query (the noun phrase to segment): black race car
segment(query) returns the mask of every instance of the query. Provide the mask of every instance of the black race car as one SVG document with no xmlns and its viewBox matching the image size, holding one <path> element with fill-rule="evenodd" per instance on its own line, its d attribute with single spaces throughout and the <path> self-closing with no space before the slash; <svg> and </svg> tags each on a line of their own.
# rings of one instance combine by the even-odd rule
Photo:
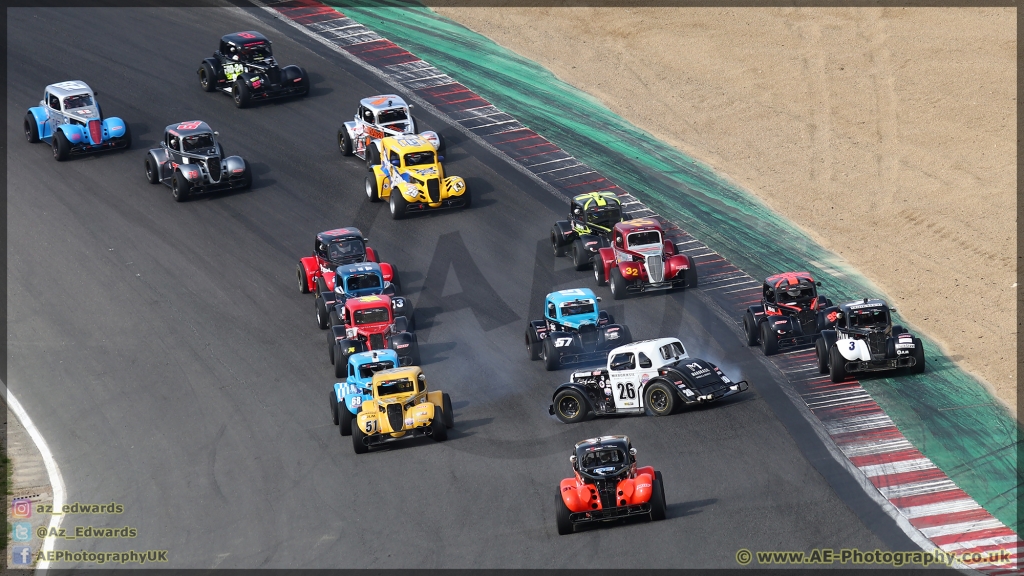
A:
<svg viewBox="0 0 1024 576">
<path fill-rule="evenodd" d="M 253 101 L 305 95 L 309 92 L 310 82 L 305 70 L 295 65 L 279 67 L 272 55 L 271 42 L 259 32 L 248 31 L 229 34 L 222 37 L 219 50 L 204 60 L 197 72 L 201 87 L 208 92 L 219 90 L 232 96 L 237 108 L 245 108 Z"/>
<path fill-rule="evenodd" d="M 856 372 L 883 371 L 908 368 L 911 373 L 923 373 L 925 369 L 925 354 L 922 341 L 908 332 L 901 325 L 892 325 L 889 306 L 882 299 L 866 299 L 843 304 L 838 307 L 837 318 L 834 329 L 821 330 L 821 338 L 816 341 L 817 364 L 821 374 L 829 374 L 833 383 L 842 382 L 846 377 Z"/>
<path fill-rule="evenodd" d="M 592 192 L 575 196 L 570 203 L 570 212 L 567 220 L 557 221 L 553 226 L 550 236 L 553 252 L 556 257 L 564 256 L 570 250 L 576 270 L 585 270 L 592 262 L 598 250 L 603 247 L 610 247 L 611 230 L 615 223 L 628 219 L 622 212 L 619 198 L 613 192 Z"/>
<path fill-rule="evenodd" d="M 817 289 L 820 285 L 808 272 L 787 272 L 772 275 L 765 279 L 761 304 L 749 306 L 743 320 L 747 344 L 753 346 L 760 343 L 763 353 L 767 356 L 775 354 L 784 349 L 813 344 L 819 337 L 821 331 L 830 327 L 834 324 L 838 308 L 834 307 L 832 301 L 818 294 Z"/>
</svg>

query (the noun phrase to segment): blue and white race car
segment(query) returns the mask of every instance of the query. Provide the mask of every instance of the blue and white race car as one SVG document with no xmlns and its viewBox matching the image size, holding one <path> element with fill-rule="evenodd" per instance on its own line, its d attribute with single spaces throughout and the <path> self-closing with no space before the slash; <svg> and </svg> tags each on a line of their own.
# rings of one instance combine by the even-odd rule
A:
<svg viewBox="0 0 1024 576">
<path fill-rule="evenodd" d="M 399 361 L 397 353 L 390 349 L 385 349 L 352 354 L 348 360 L 348 374 L 345 383 L 335 383 L 329 399 L 334 424 L 340 425 L 340 432 L 342 436 L 350 436 L 352 432 L 351 425 L 355 415 L 359 412 L 362 403 L 373 398 L 372 391 L 369 387 L 372 381 L 373 376 L 377 371 L 398 367 Z"/>
<path fill-rule="evenodd" d="M 557 291 L 546 295 L 544 319 L 531 321 L 526 330 L 525 342 L 530 360 L 543 359 L 548 371 L 557 370 L 561 365 L 604 360 L 611 349 L 633 342 L 627 326 L 615 324 L 614 319 L 608 312 L 598 310 L 599 299 L 590 289 L 580 288 Z"/>
<path fill-rule="evenodd" d="M 55 160 L 62 161 L 72 156 L 114 149 L 123 149 L 131 147 L 131 135 L 129 125 L 118 117 L 103 118 L 95 93 L 88 85 L 80 81 L 66 81 L 47 86 L 38 107 L 29 108 L 24 121 L 24 133 L 28 142 L 33 143 L 43 141 L 51 145 Z"/>
<path fill-rule="evenodd" d="M 407 299 L 395 296 L 400 289 L 397 268 L 392 265 L 384 264 L 390 272 L 390 281 L 387 280 L 382 265 L 375 262 L 361 262 L 336 267 L 334 274 L 323 274 L 322 290 L 317 292 L 315 302 L 317 320 L 321 329 L 344 324 L 345 305 L 346 299 L 365 296 L 386 295 L 391 296 L 391 304 L 395 316 L 405 316 L 409 323 L 409 329 L 413 328 L 412 305 Z"/>
</svg>

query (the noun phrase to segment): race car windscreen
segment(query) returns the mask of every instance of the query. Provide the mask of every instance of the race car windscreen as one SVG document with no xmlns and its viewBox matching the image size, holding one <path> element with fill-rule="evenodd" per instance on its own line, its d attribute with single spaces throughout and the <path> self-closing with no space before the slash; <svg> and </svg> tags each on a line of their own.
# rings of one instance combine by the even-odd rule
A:
<svg viewBox="0 0 1024 576">
<path fill-rule="evenodd" d="M 356 310 L 353 315 L 354 319 L 356 325 L 361 325 L 381 323 L 386 323 L 390 321 L 390 316 L 387 308 L 383 307 L 372 308 Z"/>
<path fill-rule="evenodd" d="M 786 304 L 790 303 L 803 304 L 810 302 L 814 294 L 814 290 L 808 287 L 802 288 L 785 289 L 784 287 L 780 287 L 777 294 L 777 301 Z"/>
<path fill-rule="evenodd" d="M 661 237 L 659 231 L 646 231 L 644 232 L 637 232 L 628 235 L 628 244 L 629 248 L 636 248 L 651 245 L 657 245 L 661 244 Z"/>
<path fill-rule="evenodd" d="M 593 300 L 575 300 L 577 301 L 568 302 L 561 304 L 561 311 L 562 317 L 566 317 L 584 314 L 593 314 L 595 311 L 595 305 Z"/>
<path fill-rule="evenodd" d="M 613 473 L 628 465 L 628 461 L 623 451 L 617 448 L 605 448 L 592 451 L 585 452 L 578 460 L 583 471 L 594 474 L 606 474 Z"/>
<path fill-rule="evenodd" d="M 346 282 L 349 291 L 354 291 L 358 290 L 380 288 L 381 286 L 381 279 L 375 274 L 358 274 L 349 277 Z"/>
<path fill-rule="evenodd" d="M 405 166 L 430 165 L 434 164 L 434 153 L 430 151 L 425 151 L 421 152 L 416 152 L 405 154 Z"/>
<path fill-rule="evenodd" d="M 64 98 L 64 106 L 65 110 L 70 110 L 93 105 L 93 100 L 90 94 L 79 94 Z"/>
<path fill-rule="evenodd" d="M 328 258 L 333 262 L 347 262 L 356 257 L 361 257 L 364 253 L 364 246 L 361 240 L 353 238 L 336 241 L 331 243 L 328 248 Z"/>
<path fill-rule="evenodd" d="M 671 360 L 677 357 L 680 357 L 685 354 L 684 350 L 681 344 L 677 342 L 672 342 L 659 348 L 661 355 L 664 360 Z"/>
<path fill-rule="evenodd" d="M 880 307 L 875 308 L 871 308 L 851 310 L 849 316 L 849 325 L 851 328 L 874 329 L 887 327 L 888 321 L 887 309 Z"/>
<path fill-rule="evenodd" d="M 272 55 L 271 46 L 265 44 L 243 48 L 242 54 L 244 59 L 255 62 L 259 62 L 268 58 Z"/>
<path fill-rule="evenodd" d="M 399 379 L 382 381 L 377 386 L 377 392 L 378 396 L 383 396 L 395 394 L 415 392 L 415 385 L 413 381 L 407 378 L 401 378 Z"/>
<path fill-rule="evenodd" d="M 621 219 L 621 212 L 619 206 L 613 206 L 595 207 L 587 211 L 587 223 L 607 228 L 610 228 Z"/>
<path fill-rule="evenodd" d="M 379 124 L 386 124 L 394 122 L 407 120 L 407 115 L 404 109 L 399 108 L 380 111 L 378 114 L 378 120 Z"/>
<path fill-rule="evenodd" d="M 361 379 L 370 379 L 376 372 L 386 369 L 394 368 L 394 363 L 390 361 L 383 361 L 375 363 L 365 364 L 359 367 L 359 375 Z"/>
<path fill-rule="evenodd" d="M 203 133 L 187 136 L 183 138 L 183 152 L 194 152 L 202 150 L 204 151 L 209 149 L 214 148 L 214 142 L 213 135 L 209 133 Z"/>
</svg>

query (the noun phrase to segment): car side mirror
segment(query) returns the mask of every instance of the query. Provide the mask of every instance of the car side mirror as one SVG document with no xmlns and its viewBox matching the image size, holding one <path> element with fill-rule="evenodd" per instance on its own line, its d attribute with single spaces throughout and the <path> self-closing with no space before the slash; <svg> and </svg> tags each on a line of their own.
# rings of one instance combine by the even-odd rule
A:
<svg viewBox="0 0 1024 576">
<path fill-rule="evenodd" d="M 888 309 L 892 312 L 896 312 L 897 310 L 897 309 L 893 307 L 894 308 L 890 308 Z"/>
<path fill-rule="evenodd" d="M 365 237 L 362 240 L 365 242 L 369 242 L 369 239 Z"/>
<path fill-rule="evenodd" d="M 412 109 L 414 107 L 413 104 L 409 104 L 406 106 L 410 109 Z"/>
<path fill-rule="evenodd" d="M 439 154 L 438 159 L 439 162 L 443 162 L 444 160 L 444 156 L 440 156 Z"/>
<path fill-rule="evenodd" d="M 98 97 L 99 93 L 98 91 L 94 91 L 93 93 L 94 97 Z"/>
<path fill-rule="evenodd" d="M 601 302 L 602 300 L 603 299 L 599 296 L 597 297 L 596 298 L 597 302 Z"/>
<path fill-rule="evenodd" d="M 630 447 L 629 451 L 630 455 L 635 457 L 637 452 L 636 448 L 634 447 Z"/>
<path fill-rule="evenodd" d="M 219 136 L 219 132 L 217 131 L 215 131 L 213 132 L 215 136 Z"/>
<path fill-rule="evenodd" d="M 815 285 L 819 287 L 822 286 L 821 282 L 816 280 Z"/>
</svg>

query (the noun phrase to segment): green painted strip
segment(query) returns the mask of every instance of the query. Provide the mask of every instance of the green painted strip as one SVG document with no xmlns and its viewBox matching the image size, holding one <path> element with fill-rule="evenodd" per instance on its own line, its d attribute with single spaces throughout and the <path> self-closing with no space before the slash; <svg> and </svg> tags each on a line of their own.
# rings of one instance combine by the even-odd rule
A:
<svg viewBox="0 0 1024 576">
<path fill-rule="evenodd" d="M 594 98 L 557 79 L 546 69 L 423 7 L 390 1 L 373 7 L 331 1 L 341 12 L 427 61 L 617 183 L 660 214 L 673 221 L 757 279 L 782 270 L 808 270 L 822 281 L 833 300 L 855 299 L 881 291 L 756 198 L 715 174 L 711 169 L 623 120 Z M 973 378 L 939 353 L 936 343 L 924 338 L 929 357 L 926 375 L 862 380 L 862 385 L 892 418 L 905 436 L 965 491 L 1002 522 L 1017 531 L 1017 494 L 1024 478 L 1017 470 L 1019 427 L 1012 415 Z"/>
</svg>

